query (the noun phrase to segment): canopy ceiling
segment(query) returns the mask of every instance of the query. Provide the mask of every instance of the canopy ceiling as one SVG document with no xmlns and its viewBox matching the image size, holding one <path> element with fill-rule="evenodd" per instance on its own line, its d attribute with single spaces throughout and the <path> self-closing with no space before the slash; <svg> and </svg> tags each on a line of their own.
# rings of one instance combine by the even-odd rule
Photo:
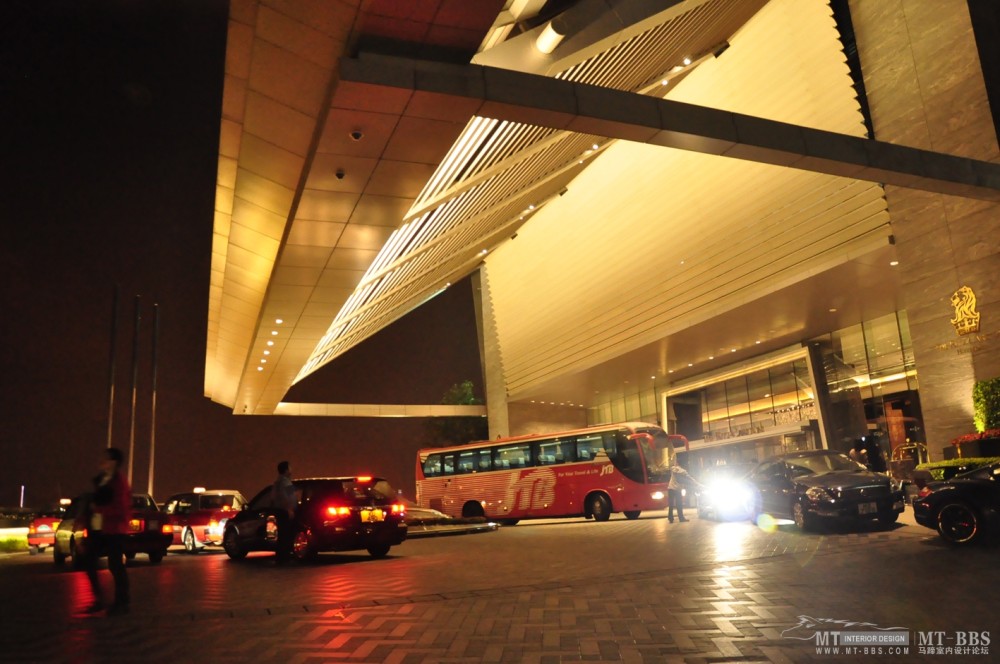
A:
<svg viewBox="0 0 1000 664">
<path fill-rule="evenodd" d="M 658 141 L 630 102 L 601 104 L 598 86 L 861 137 L 864 129 L 828 4 L 821 1 L 711 0 L 679 2 L 581 0 L 551 22 L 566 37 L 547 55 L 535 43 L 549 22 L 536 16 L 544 2 L 443 0 L 401 3 L 385 0 L 361 3 L 233 2 L 231 13 L 220 149 L 205 393 L 239 413 L 273 414 L 292 383 L 317 370 L 455 281 L 482 267 L 510 399 L 542 398 L 581 404 L 630 377 L 659 376 L 734 349 L 749 353 L 827 330 L 896 308 L 889 218 L 877 176 L 839 155 L 809 170 L 789 169 L 781 127 L 760 124 L 767 148 L 730 142 L 726 158 L 705 111 L 693 114 L 670 141 Z M 899 174 L 894 153 L 879 156 L 887 177 L 930 187 L 943 185 L 925 172 Z M 408 59 L 413 67 L 365 56 L 370 51 Z M 534 75 L 517 79 L 491 76 L 496 67 Z M 486 91 L 477 86 L 478 71 L 487 72 Z"/>
</svg>

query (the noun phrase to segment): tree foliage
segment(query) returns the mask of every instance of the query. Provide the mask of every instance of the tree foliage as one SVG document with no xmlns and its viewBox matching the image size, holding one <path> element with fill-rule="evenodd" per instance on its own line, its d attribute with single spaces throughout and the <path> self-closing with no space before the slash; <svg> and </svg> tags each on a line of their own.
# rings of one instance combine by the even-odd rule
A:
<svg viewBox="0 0 1000 664">
<path fill-rule="evenodd" d="M 486 417 L 447 416 L 430 418 L 427 424 L 427 429 L 430 445 L 435 446 L 455 445 L 488 438 L 488 423 Z M 441 405 L 482 405 L 484 401 L 476 396 L 473 382 L 469 379 L 453 385 L 445 392 L 441 400 Z"/>
<path fill-rule="evenodd" d="M 983 432 L 990 429 L 1000 428 L 1000 377 L 977 382 L 973 389 L 974 422 L 977 432 Z"/>
</svg>

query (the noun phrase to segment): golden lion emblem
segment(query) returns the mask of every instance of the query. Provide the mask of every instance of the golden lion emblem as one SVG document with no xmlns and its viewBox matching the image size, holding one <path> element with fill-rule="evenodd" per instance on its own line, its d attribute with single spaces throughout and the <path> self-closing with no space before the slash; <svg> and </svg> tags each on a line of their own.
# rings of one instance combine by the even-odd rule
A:
<svg viewBox="0 0 1000 664">
<path fill-rule="evenodd" d="M 972 289 L 967 286 L 962 286 L 952 294 L 950 301 L 955 311 L 955 317 L 950 320 L 959 335 L 964 335 L 979 332 L 980 313 L 976 311 L 976 297 Z"/>
</svg>

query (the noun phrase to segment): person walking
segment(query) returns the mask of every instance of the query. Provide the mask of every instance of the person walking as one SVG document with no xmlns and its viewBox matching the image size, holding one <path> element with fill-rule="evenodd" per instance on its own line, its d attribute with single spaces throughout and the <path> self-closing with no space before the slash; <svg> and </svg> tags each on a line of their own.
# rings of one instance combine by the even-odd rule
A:
<svg viewBox="0 0 1000 664">
<path fill-rule="evenodd" d="M 108 568 L 114 580 L 114 602 L 107 610 L 107 615 L 128 614 L 130 606 L 130 586 L 125 562 L 124 551 L 132 505 L 131 486 L 121 471 L 123 456 L 118 448 L 107 448 L 103 452 L 100 464 L 100 472 L 94 479 L 94 492 L 91 500 L 88 527 L 86 569 L 93 595 L 93 603 L 86 609 L 86 613 L 97 613 L 105 609 L 104 596 L 97 571 L 99 557 L 106 556 L 108 560 Z"/>
<path fill-rule="evenodd" d="M 693 479 L 675 458 L 674 462 L 670 469 L 670 478 L 668 484 L 668 521 L 673 524 L 674 518 L 674 511 L 676 507 L 679 522 L 686 522 L 683 512 L 683 484 L 693 482 Z"/>
<path fill-rule="evenodd" d="M 276 513 L 278 534 L 276 557 L 277 563 L 283 563 L 289 558 L 292 549 L 294 526 L 294 516 L 297 503 L 295 489 L 292 479 L 288 461 L 280 461 L 277 466 L 278 475 L 272 486 L 271 495 L 271 501 Z"/>
</svg>

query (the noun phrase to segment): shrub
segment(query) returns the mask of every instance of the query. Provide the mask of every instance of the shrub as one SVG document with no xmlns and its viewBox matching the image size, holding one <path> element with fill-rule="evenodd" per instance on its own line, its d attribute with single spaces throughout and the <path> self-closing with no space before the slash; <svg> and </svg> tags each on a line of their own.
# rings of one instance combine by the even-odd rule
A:
<svg viewBox="0 0 1000 664">
<path fill-rule="evenodd" d="M 987 380 L 978 381 L 973 389 L 974 423 L 977 432 L 1000 428 L 1000 377 Z"/>
<path fill-rule="evenodd" d="M 927 470 L 935 480 L 940 480 L 947 479 L 961 473 L 970 471 L 994 463 L 1000 462 L 1000 457 L 972 457 L 968 458 L 959 458 L 919 464 L 914 470 Z"/>
<path fill-rule="evenodd" d="M 19 536 L 4 536 L 0 537 L 0 552 L 5 553 L 19 552 L 28 550 L 28 548 L 26 536 L 21 535 Z"/>
</svg>

